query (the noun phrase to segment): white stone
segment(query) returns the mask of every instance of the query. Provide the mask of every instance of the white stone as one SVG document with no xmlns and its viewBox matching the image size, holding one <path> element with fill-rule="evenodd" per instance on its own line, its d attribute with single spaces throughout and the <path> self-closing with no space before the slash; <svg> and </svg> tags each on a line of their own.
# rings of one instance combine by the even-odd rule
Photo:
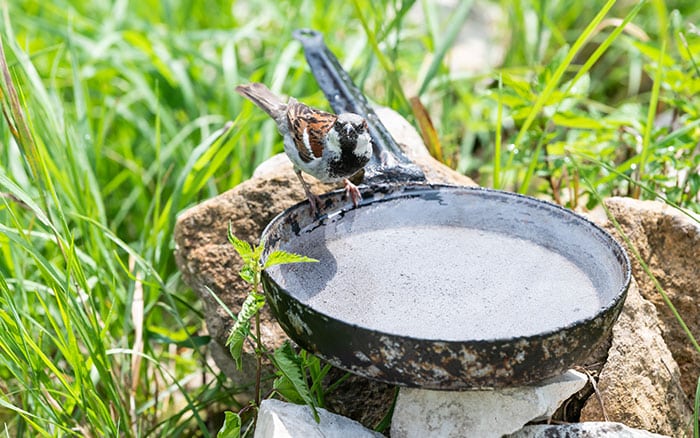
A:
<svg viewBox="0 0 700 438">
<path fill-rule="evenodd" d="M 383 437 L 383 435 L 365 428 L 360 423 L 345 417 L 331 413 L 321 408 L 317 408 L 320 418 L 320 423 L 316 423 L 311 410 L 308 406 L 292 404 L 273 399 L 267 399 L 261 402 L 254 438 L 344 438 L 348 437 L 367 438 L 374 438 Z"/>
<path fill-rule="evenodd" d="M 564 438 L 575 437 L 598 438 L 663 438 L 668 436 L 652 433 L 644 430 L 631 428 L 623 424 L 614 422 L 584 422 L 564 425 L 530 425 L 513 434 L 508 436 L 508 438 Z"/>
<path fill-rule="evenodd" d="M 434 436 L 445 437 L 497 437 L 519 431 L 527 422 L 548 419 L 554 413 L 561 403 L 585 386 L 587 378 L 584 374 L 571 370 L 560 376 L 544 381 L 535 386 L 528 386 L 490 390 L 472 390 L 460 392 L 437 391 L 408 388 L 400 389 L 393 415 L 391 429 L 391 438 L 405 438 Z"/>
</svg>

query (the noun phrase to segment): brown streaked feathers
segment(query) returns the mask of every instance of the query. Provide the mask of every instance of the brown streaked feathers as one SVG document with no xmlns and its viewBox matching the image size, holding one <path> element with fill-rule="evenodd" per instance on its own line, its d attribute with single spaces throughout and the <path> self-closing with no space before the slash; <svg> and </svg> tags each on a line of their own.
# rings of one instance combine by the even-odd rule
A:
<svg viewBox="0 0 700 438">
<path fill-rule="evenodd" d="M 305 162 L 310 162 L 315 158 L 320 158 L 323 154 L 325 135 L 337 120 L 337 115 L 311 108 L 291 98 L 288 103 L 284 102 L 264 85 L 260 83 L 252 83 L 247 85 L 236 87 L 236 91 L 250 100 L 263 110 L 279 124 L 284 122 L 285 116 L 289 125 L 289 130 L 301 160 Z M 305 134 L 308 140 L 308 145 L 304 138 Z"/>
<path fill-rule="evenodd" d="M 320 158 L 323 154 L 325 135 L 331 128 L 337 119 L 336 115 L 318 110 L 313 109 L 304 104 L 296 102 L 292 102 L 288 105 L 287 116 L 290 127 L 290 131 L 301 159 L 305 162 L 309 162 L 316 158 Z"/>
</svg>

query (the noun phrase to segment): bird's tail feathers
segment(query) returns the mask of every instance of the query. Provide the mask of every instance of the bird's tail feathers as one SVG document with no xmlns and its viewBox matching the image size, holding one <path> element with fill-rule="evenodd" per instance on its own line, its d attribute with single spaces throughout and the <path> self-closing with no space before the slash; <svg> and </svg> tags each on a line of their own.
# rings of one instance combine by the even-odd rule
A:
<svg viewBox="0 0 700 438">
<path fill-rule="evenodd" d="M 285 111 L 287 104 L 285 103 L 262 83 L 253 82 L 249 84 L 236 86 L 235 91 L 250 100 L 274 119 L 277 119 L 281 113 Z"/>
</svg>

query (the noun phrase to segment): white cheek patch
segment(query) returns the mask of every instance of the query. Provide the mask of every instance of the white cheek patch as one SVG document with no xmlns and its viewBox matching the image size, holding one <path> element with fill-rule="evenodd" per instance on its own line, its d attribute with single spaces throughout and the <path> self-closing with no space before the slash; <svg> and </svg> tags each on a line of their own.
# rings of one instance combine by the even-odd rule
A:
<svg viewBox="0 0 700 438">
<path fill-rule="evenodd" d="M 334 129 L 330 129 L 326 137 L 325 147 L 325 151 L 334 155 L 340 155 L 341 151 L 339 137 L 338 132 Z"/>
<path fill-rule="evenodd" d="M 371 138 L 370 134 L 368 132 L 364 132 L 364 133 L 358 136 L 357 143 L 356 151 L 357 155 L 370 157 L 372 153 L 372 149 Z"/>
</svg>

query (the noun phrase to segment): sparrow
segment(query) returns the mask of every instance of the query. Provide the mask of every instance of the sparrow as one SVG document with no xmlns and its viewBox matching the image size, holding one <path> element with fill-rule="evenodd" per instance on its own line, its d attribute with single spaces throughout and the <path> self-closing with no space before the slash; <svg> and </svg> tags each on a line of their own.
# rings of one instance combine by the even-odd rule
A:
<svg viewBox="0 0 700 438">
<path fill-rule="evenodd" d="M 286 103 L 260 82 L 237 86 L 235 90 L 263 110 L 276 122 L 278 129 L 284 140 L 284 150 L 292 163 L 296 174 L 304 189 L 314 215 L 318 215 L 320 203 L 318 196 L 312 193 L 309 186 L 302 176 L 302 171 L 325 183 L 343 182 L 347 194 L 352 201 L 354 206 L 358 206 L 361 195 L 358 188 L 348 179 L 363 169 L 369 161 L 372 154 L 372 143 L 366 120 L 359 115 L 352 113 L 333 114 L 310 107 L 291 97 Z"/>
</svg>

